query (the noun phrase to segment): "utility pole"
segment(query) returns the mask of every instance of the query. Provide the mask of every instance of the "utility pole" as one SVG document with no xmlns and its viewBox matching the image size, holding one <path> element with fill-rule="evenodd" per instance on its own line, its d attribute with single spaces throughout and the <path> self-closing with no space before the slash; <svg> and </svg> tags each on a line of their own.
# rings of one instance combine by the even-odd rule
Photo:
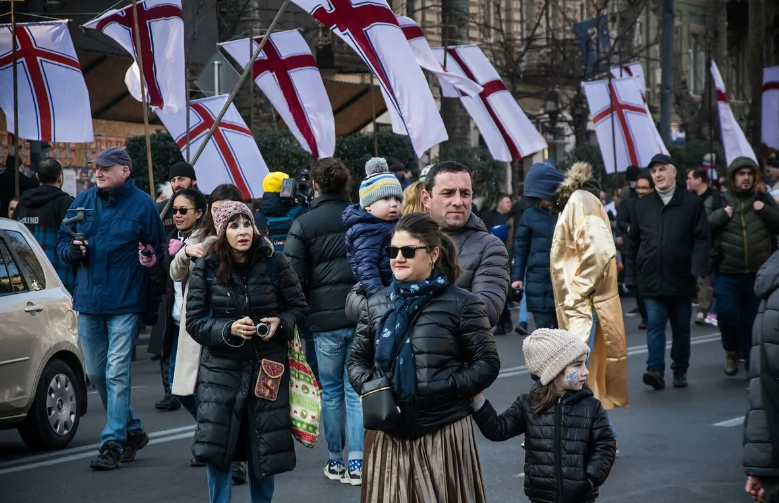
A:
<svg viewBox="0 0 779 503">
<path fill-rule="evenodd" d="M 663 25 L 663 29 L 661 47 L 661 67 L 662 71 L 661 86 L 661 99 L 660 132 L 662 138 L 667 146 L 671 143 L 672 88 L 673 80 L 674 38 L 674 0 L 663 0 L 663 11 L 662 15 Z"/>
</svg>

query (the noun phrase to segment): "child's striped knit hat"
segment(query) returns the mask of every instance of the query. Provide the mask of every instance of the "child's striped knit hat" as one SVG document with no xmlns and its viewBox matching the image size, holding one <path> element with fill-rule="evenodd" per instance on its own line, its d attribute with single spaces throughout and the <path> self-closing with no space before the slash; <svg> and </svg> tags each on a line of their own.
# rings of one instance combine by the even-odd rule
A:
<svg viewBox="0 0 779 503">
<path fill-rule="evenodd" d="M 399 181 L 395 175 L 389 171 L 388 163 L 384 158 L 376 157 L 366 162 L 365 169 L 367 176 L 360 185 L 359 195 L 360 199 L 360 206 L 364 208 L 385 197 L 394 196 L 398 197 L 401 202 L 403 199 L 403 190 Z"/>
</svg>

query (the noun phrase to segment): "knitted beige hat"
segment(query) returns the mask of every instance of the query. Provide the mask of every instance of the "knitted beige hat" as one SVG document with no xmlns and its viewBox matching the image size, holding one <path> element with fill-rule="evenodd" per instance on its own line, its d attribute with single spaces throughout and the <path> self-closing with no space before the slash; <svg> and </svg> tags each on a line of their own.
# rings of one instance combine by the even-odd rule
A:
<svg viewBox="0 0 779 503">
<path fill-rule="evenodd" d="M 564 330 L 550 329 L 538 329 L 523 341 L 523 350 L 526 363 L 532 374 L 538 376 L 542 385 L 546 385 L 553 381 L 564 369 L 582 355 L 589 355 L 590 350 L 587 344 L 573 334 Z"/>
</svg>

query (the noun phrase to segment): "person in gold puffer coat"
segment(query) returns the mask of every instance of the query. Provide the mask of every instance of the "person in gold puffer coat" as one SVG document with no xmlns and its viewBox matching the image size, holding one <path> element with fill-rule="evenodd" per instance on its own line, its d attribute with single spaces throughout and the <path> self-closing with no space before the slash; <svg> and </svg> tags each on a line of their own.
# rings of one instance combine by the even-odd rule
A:
<svg viewBox="0 0 779 503">
<path fill-rule="evenodd" d="M 592 177 L 592 166 L 587 163 L 575 163 L 566 174 L 566 179 L 558 188 L 557 205 L 560 211 L 553 238 L 550 257 L 550 267 L 559 327 L 581 337 L 591 348 L 588 385 L 607 410 L 628 405 L 627 382 L 627 354 L 622 310 L 618 292 L 617 277 L 616 251 L 608 216 L 598 197 L 600 187 Z"/>
</svg>

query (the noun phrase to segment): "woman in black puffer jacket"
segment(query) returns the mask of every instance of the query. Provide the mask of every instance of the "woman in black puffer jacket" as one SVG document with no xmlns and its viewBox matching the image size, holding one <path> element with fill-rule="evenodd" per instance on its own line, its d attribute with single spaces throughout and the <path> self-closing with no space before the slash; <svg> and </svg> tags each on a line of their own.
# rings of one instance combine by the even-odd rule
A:
<svg viewBox="0 0 779 503">
<path fill-rule="evenodd" d="M 390 379 L 393 394 L 401 412 L 400 423 L 384 431 L 366 431 L 362 497 L 363 502 L 403 503 L 413 501 L 459 503 L 485 501 L 483 481 L 471 420 L 470 399 L 490 385 L 499 373 L 499 359 L 484 304 L 471 293 L 453 286 L 459 274 L 456 247 L 427 214 L 413 213 L 402 218 L 397 224 L 388 250 L 394 278 L 390 286 L 366 300 L 354 290 L 347 301 L 347 310 L 359 310 L 359 322 L 348 368 L 351 385 L 362 396 L 365 383 L 385 375 Z"/>
<path fill-rule="evenodd" d="M 203 346 L 198 385 L 199 404 L 193 450 L 196 459 L 206 463 L 210 498 L 212 502 L 230 501 L 230 465 L 233 460 L 247 460 L 252 501 L 270 501 L 273 493 L 273 475 L 294 469 L 296 463 L 289 413 L 289 372 L 286 355 L 287 342 L 294 336 L 294 327 L 304 321 L 308 308 L 296 276 L 282 254 L 274 254 L 271 244 L 258 234 L 250 209 L 242 203 L 227 201 L 219 208 L 215 221 L 217 240 L 211 254 L 198 260 L 190 278 L 186 324 L 189 335 Z M 267 334 L 255 327 L 261 323 L 267 326 Z"/>
</svg>

